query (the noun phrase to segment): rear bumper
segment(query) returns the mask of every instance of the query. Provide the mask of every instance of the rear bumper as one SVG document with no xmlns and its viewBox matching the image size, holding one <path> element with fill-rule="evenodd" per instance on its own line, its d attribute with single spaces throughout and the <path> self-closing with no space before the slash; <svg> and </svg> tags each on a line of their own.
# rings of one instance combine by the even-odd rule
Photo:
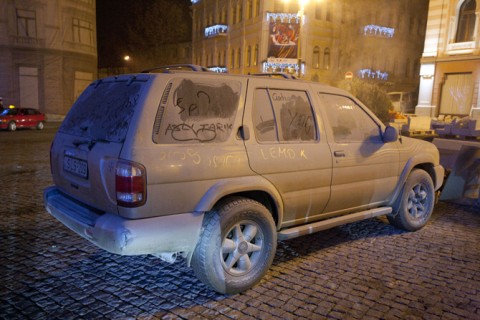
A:
<svg viewBox="0 0 480 320">
<path fill-rule="evenodd" d="M 104 250 L 121 255 L 129 255 L 152 254 L 167 259 L 179 253 L 186 256 L 190 257 L 194 250 L 200 234 L 203 220 L 203 213 L 189 213 L 133 220 L 126 219 L 114 214 L 98 211 L 74 200 L 66 196 L 55 187 L 50 187 L 44 190 L 44 202 L 47 211 L 66 226 L 81 236 L 85 238 Z"/>
</svg>

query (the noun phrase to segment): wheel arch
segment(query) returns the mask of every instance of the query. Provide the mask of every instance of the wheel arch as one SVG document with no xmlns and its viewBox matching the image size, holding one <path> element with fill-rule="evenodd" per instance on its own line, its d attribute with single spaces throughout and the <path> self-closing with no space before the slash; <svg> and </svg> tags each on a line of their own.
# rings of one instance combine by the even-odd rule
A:
<svg viewBox="0 0 480 320">
<path fill-rule="evenodd" d="M 238 196 L 248 198 L 256 201 L 264 205 L 271 213 L 277 229 L 278 230 L 283 218 L 283 202 L 279 192 L 271 183 L 259 177 L 246 177 L 241 179 L 223 180 L 218 182 L 209 188 L 209 189 L 195 207 L 195 211 L 200 212 L 205 212 L 210 211 L 229 198 Z"/>
<path fill-rule="evenodd" d="M 434 186 L 438 186 L 437 176 L 434 168 L 434 164 L 430 162 L 419 162 L 415 161 L 415 158 L 411 158 L 407 163 L 404 168 L 400 176 L 396 186 L 388 205 L 393 206 L 402 193 L 402 191 L 408 177 L 413 170 L 418 169 L 425 170 L 423 171 L 427 172 L 432 179 Z"/>
</svg>

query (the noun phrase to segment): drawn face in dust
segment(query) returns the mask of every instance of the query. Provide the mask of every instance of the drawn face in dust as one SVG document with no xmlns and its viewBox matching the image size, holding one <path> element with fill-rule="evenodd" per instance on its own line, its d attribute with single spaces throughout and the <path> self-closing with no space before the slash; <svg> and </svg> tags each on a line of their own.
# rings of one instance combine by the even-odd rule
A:
<svg viewBox="0 0 480 320">
<path fill-rule="evenodd" d="M 203 120 L 213 118 L 228 118 L 233 115 L 237 107 L 239 95 L 232 90 L 233 89 L 225 84 L 218 86 L 210 86 L 207 84 L 201 83 L 203 84 L 195 83 L 190 80 L 183 80 L 181 84 L 176 88 L 174 95 L 175 106 L 179 108 L 179 113 L 181 121 L 192 120 Z"/>
</svg>

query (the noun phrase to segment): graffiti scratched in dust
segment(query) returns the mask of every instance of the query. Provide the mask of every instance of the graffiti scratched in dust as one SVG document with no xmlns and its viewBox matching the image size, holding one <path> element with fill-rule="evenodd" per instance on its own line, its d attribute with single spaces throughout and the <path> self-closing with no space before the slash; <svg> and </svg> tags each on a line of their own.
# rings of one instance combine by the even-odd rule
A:
<svg viewBox="0 0 480 320">
<path fill-rule="evenodd" d="M 174 92 L 174 99 L 175 105 L 179 110 L 180 119 L 184 122 L 188 120 L 192 121 L 209 119 L 210 118 L 229 118 L 234 115 L 238 105 L 239 93 L 234 91 L 229 85 L 225 84 L 216 86 L 200 83 L 196 83 L 191 80 L 184 79 Z"/>
<path fill-rule="evenodd" d="M 210 124 L 204 124 L 206 123 L 199 124 L 191 123 L 193 124 L 181 123 L 179 124 L 169 124 L 166 129 L 165 134 L 170 136 L 176 141 L 181 141 L 185 142 L 189 141 L 206 142 L 210 142 L 216 139 L 218 135 L 223 135 L 227 133 L 231 132 L 233 125 L 231 124 L 214 123 Z"/>
<path fill-rule="evenodd" d="M 233 129 L 233 124 L 238 106 L 240 94 L 240 84 L 236 82 L 222 83 L 217 80 L 197 82 L 189 79 L 182 79 L 173 91 L 173 95 L 167 108 L 168 112 L 162 125 L 162 142 L 166 143 L 185 142 L 214 142 L 226 141 L 230 135 Z"/>
<path fill-rule="evenodd" d="M 282 104 L 280 115 L 282 126 L 282 130 L 283 138 L 288 141 L 297 140 L 305 141 L 308 140 L 314 140 L 315 138 L 314 123 L 311 109 L 309 104 L 304 101 L 301 97 L 295 96 L 291 96 L 291 98 L 286 102 Z"/>
</svg>

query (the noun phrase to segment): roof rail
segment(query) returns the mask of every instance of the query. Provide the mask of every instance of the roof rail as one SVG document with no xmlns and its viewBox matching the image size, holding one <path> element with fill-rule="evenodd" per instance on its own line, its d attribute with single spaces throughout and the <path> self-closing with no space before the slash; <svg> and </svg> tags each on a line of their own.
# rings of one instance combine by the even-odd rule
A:
<svg viewBox="0 0 480 320">
<path fill-rule="evenodd" d="M 287 73 L 278 72 L 276 73 L 260 73 L 250 74 L 253 76 L 262 76 L 274 78 L 278 78 L 293 79 L 299 79 L 295 76 Z"/>
<path fill-rule="evenodd" d="M 210 72 L 210 70 L 205 67 L 197 65 L 191 64 L 174 64 L 176 65 L 172 65 L 160 66 L 144 70 L 140 73 L 145 73 L 160 72 L 167 73 L 173 70 L 184 70 L 202 72 Z"/>
</svg>

